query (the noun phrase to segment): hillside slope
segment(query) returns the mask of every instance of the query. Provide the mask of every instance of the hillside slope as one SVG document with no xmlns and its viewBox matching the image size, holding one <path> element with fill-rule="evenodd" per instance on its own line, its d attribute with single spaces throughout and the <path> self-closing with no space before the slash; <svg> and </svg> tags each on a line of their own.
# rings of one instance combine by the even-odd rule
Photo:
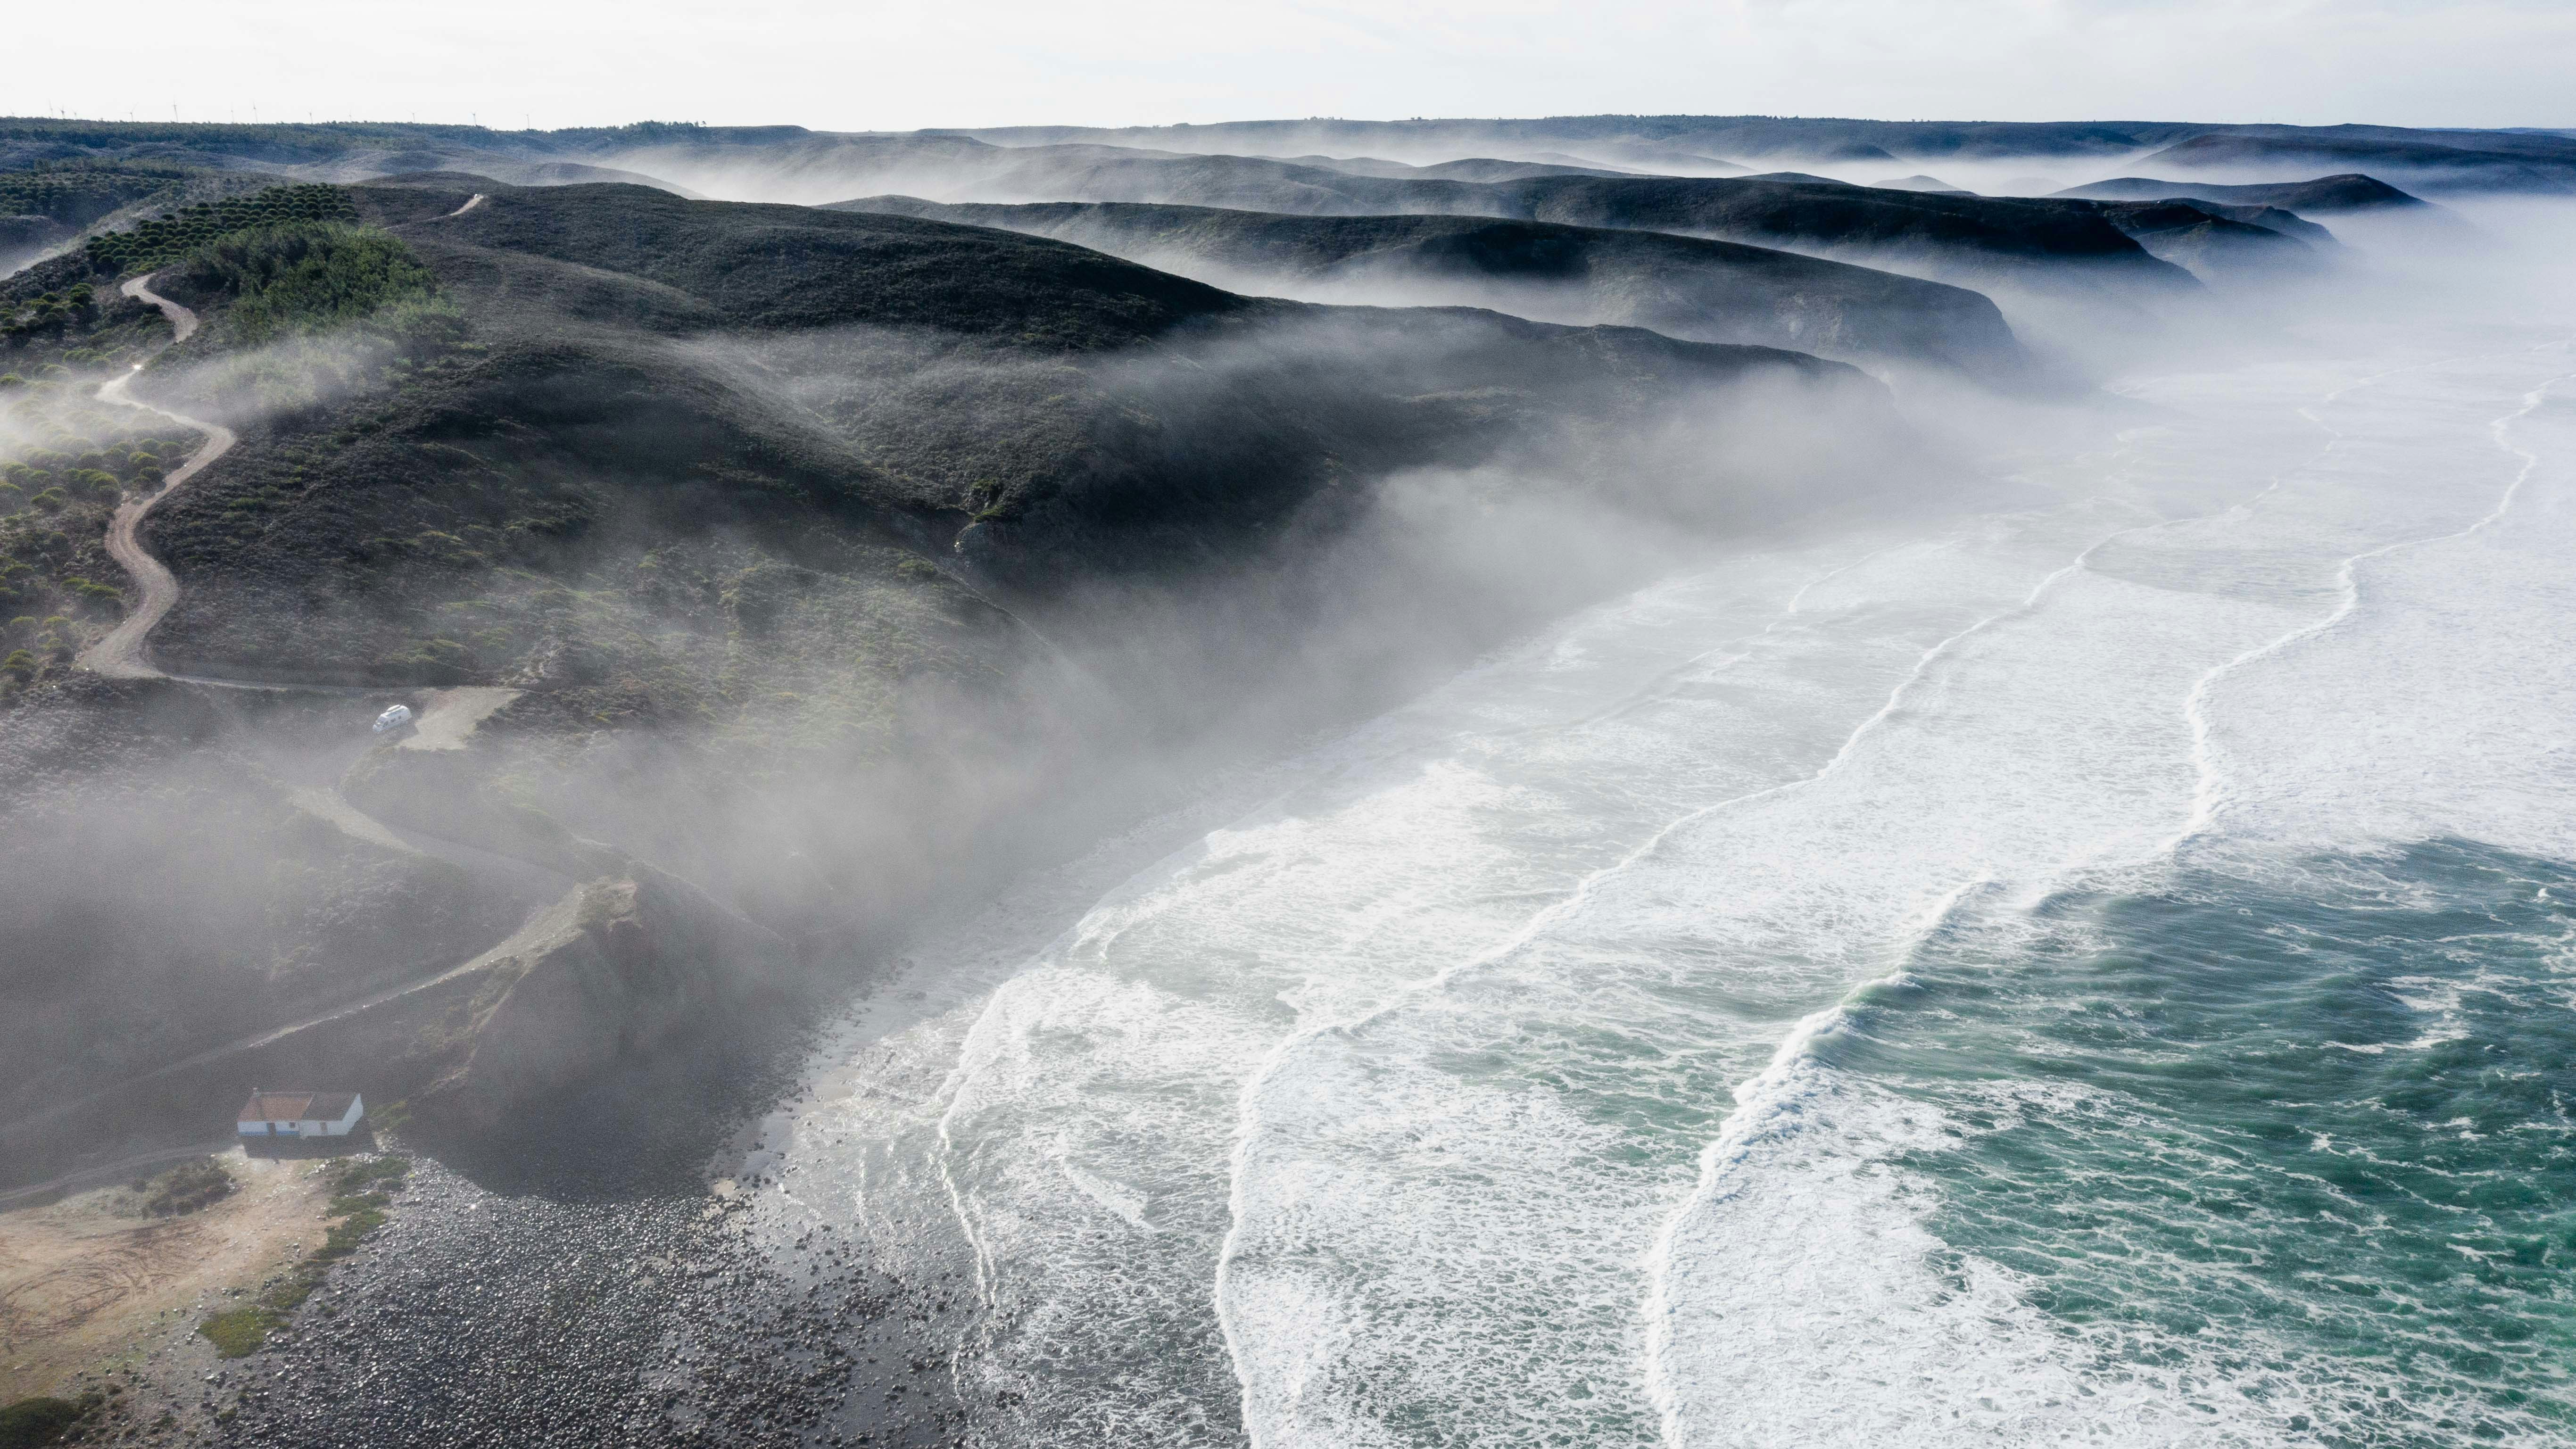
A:
<svg viewBox="0 0 2576 1449">
<path fill-rule="evenodd" d="M 1553 329 L 1482 313 L 1340 314 L 1247 299 L 1059 242 L 895 216 L 683 200 L 635 186 L 504 189 L 462 216 L 460 182 L 356 192 L 362 210 L 391 226 L 459 309 L 462 341 L 394 367 L 391 384 L 279 423 L 243 415 L 240 450 L 156 520 L 150 533 L 188 590 L 159 647 L 213 667 L 294 659 L 333 678 L 496 678 L 524 669 L 551 632 L 502 596 L 543 592 L 530 579 L 623 570 L 686 539 L 757 539 L 784 564 L 847 573 L 830 559 L 849 550 L 926 551 L 979 586 L 1014 596 L 1055 592 L 1072 578 L 1213 561 L 1286 518 L 1335 478 L 1532 447 L 1553 430 L 1602 427 L 1673 389 L 1723 384 L 1755 370 L 1825 380 L 1825 365 L 1794 354 L 1680 344 L 1647 334 Z M 210 416 L 227 408 L 220 322 L 170 361 L 200 360 L 203 380 L 175 384 Z M 1308 348 L 1352 350 L 1353 357 L 1322 367 Z M 1285 329 L 1305 341 L 1261 353 Z M 224 299 L 189 293 L 221 319 Z"/>
<path fill-rule="evenodd" d="M 1762 527 L 1928 476 L 1885 466 L 1900 442 L 1885 390 L 1853 369 L 1790 351 L 1684 342 L 1633 328 L 1549 326 L 1473 309 L 1339 309 L 1244 297 L 1055 240 L 905 217 L 693 200 L 626 184 L 516 189 L 473 176 L 350 188 L 329 208 L 249 207 L 252 224 L 178 245 L 152 281 L 202 321 L 128 383 L 133 392 L 237 431 L 238 443 L 145 517 L 141 538 L 182 589 L 145 651 L 163 669 L 263 686 L 101 682 L 51 665 L 0 697 L 0 764 L 41 809 L 13 813 L 0 850 L 31 882 L 9 925 L 47 948 L 36 1037 L 11 1036 L 20 1072 L 57 1106 L 116 1088 L 121 1122 L 192 1132 L 211 1079 L 256 1063 L 399 1093 L 463 1061 L 490 1086 L 458 1123 L 500 1121 L 513 1094 L 668 1052 L 738 1062 L 768 1000 L 811 1000 L 912 923 L 1133 818 L 1168 780 L 1391 701 L 1491 644 L 1728 531 Z M 484 1011 L 531 871 L 558 905 L 658 870 L 686 911 L 645 911 L 569 957 L 543 1012 Z M 384 704 L 471 682 L 495 711 L 419 750 L 366 732 Z M 674 978 L 697 927 L 766 944 L 738 971 Z M 140 336 L 149 314 L 71 323 L 82 342 Z M 444 843 L 476 871 L 408 854 L 392 828 Z M 146 989 L 166 968 L 190 972 L 188 993 Z M 675 1001 L 706 1030 L 678 1042 Z"/>
<path fill-rule="evenodd" d="M 2576 143 L 2560 138 L 2481 133 L 2475 141 L 2448 134 L 2429 136 L 2390 134 L 2382 128 L 2334 128 L 2316 133 L 2267 127 L 2253 132 L 2194 136 L 2138 159 L 2143 171 L 2198 171 L 2213 180 L 2255 183 L 2270 181 L 2284 171 L 2363 172 L 2432 195 L 2469 195 L 2488 193 L 2559 195 L 2576 193 Z"/>
<path fill-rule="evenodd" d="M 1545 321 L 1634 325 L 1685 339 L 1792 347 L 1833 358 L 1937 365 L 1991 380 L 2020 381 L 2033 366 L 1990 301 L 1963 289 L 1766 248 L 1656 233 L 1441 216 L 1315 217 L 1125 203 L 946 205 L 899 196 L 841 202 L 840 209 L 908 215 L 1053 237 L 1239 290 L 1327 301 L 1486 306 Z"/>
<path fill-rule="evenodd" d="M 1622 177 L 1549 174 L 1496 183 L 1364 176 L 1258 158 L 1215 156 L 1164 158 L 1097 154 L 1097 148 L 1031 148 L 989 168 L 931 188 L 876 187 L 950 201 L 1122 201 L 1308 215 L 1467 215 L 1588 227 L 1659 231 L 1801 252 L 1973 284 L 1988 280 L 2059 291 L 2190 292 L 2190 275 L 2157 261 L 2085 202 L 1946 195 L 1857 187 L 1819 179 Z"/>
<path fill-rule="evenodd" d="M 2323 216 L 2363 211 L 2420 207 L 2427 205 L 2419 198 L 2362 173 L 2346 173 L 2298 182 L 2239 185 L 2133 177 L 2114 178 L 2056 192 L 2061 197 L 2124 201 L 2178 199 L 2279 208 L 2304 215 Z"/>
</svg>

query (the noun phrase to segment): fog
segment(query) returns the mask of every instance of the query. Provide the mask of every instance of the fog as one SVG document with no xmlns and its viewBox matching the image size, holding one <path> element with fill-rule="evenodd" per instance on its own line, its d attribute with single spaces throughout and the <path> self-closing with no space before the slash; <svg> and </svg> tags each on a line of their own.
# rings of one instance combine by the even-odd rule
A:
<svg viewBox="0 0 2576 1449">
<path fill-rule="evenodd" d="M 1987 1050 L 1957 1068 L 1976 1088 L 1933 1108 L 1917 1083 L 2062 908 L 2077 940 L 2112 931 L 2187 845 L 2294 892 L 2320 843 L 2372 852 L 2358 872 L 2377 916 L 2412 889 L 2395 842 L 2452 831 L 2564 858 L 2566 778 L 2549 726 L 2566 673 L 2528 651 L 2560 611 L 2575 297 L 2561 253 L 2576 209 L 2467 208 L 2478 249 L 2353 234 L 2368 257 L 2331 297 L 2286 297 L 2250 338 L 2198 321 L 2084 407 L 1942 404 L 1961 463 L 1918 514 L 1858 510 L 1672 562 L 1659 583 L 1578 611 L 1351 732 L 1322 739 L 1223 803 L 1097 853 L 1086 886 L 1059 882 L 913 946 L 904 984 L 813 1055 L 814 1097 L 783 1105 L 763 1136 L 765 1242 L 852 1222 L 913 1274 L 976 1288 L 925 1335 L 955 1354 L 956 1397 L 999 1443 L 1061 1442 L 1146 1423 L 1162 1443 L 1199 1437 L 1175 1401 L 1268 1443 L 1353 1443 L 1392 1424 L 1455 1442 L 1843 1442 L 1895 1433 L 1927 1443 L 2186 1442 L 2214 1430 L 2256 1443 L 2386 1421 L 2424 1428 L 2474 1394 L 2507 1440 L 2554 1432 L 2513 1397 L 2520 1369 L 2442 1379 L 2346 1357 L 2359 1316 L 2313 1338 L 2229 1321 L 2223 1300 L 2251 1281 L 2140 1232 L 2103 1257 L 2140 1316 L 2058 1313 L 2073 1254 L 2031 1267 L 2024 1218 L 1981 1236 L 1976 1180 L 1935 1171 L 1963 1140 L 2041 1154 L 2064 1122 L 2109 1117 L 2133 1151 L 2171 1146 L 2131 1097 Z M 2093 1177 L 2046 1178 L 2021 1155 L 1990 1193 L 2109 1201 Z M 2031 988 L 2096 1033 L 2102 975 Z M 2206 948 L 2190 937 L 2128 947 L 2110 975 Z M 1953 952 L 1963 979 L 1924 1007 L 1913 969 Z M 1910 1010 L 1926 1015 L 1895 1067 L 1863 1067 Z M 2148 1316 L 2185 1306 L 2221 1326 L 2172 1332 Z M 2153 1012 L 2194 1006 L 2156 979 Z"/>
<path fill-rule="evenodd" d="M 650 508 L 600 518 L 570 571 L 580 598 L 504 685 L 534 727 L 467 735 L 469 748 L 372 748 L 366 722 L 398 700 L 430 713 L 474 694 L 264 664 L 227 612 L 288 607 L 343 634 L 390 607 L 374 585 L 191 579 L 159 635 L 165 668 L 232 684 L 141 684 L 22 714 L 11 730 L 10 933 L 33 948 L 12 968 L 15 1139 L 30 1167 L 77 1160 L 37 1144 L 66 1110 L 113 1113 L 120 1144 L 168 1141 L 235 1077 L 363 1070 L 388 1095 L 431 1087 L 452 1064 L 414 1052 L 358 1067 L 408 1005 L 368 1008 L 354 1032 L 331 1022 L 341 1004 L 469 962 L 585 878 L 645 870 L 765 938 L 761 986 L 805 1004 L 849 990 L 918 925 L 1186 796 L 1199 782 L 1380 710 L 1553 616 L 1727 546 L 1853 512 L 1909 512 L 1952 485 L 1946 456 L 1862 373 L 1709 357 L 1705 381 L 1594 380 L 1592 351 L 1514 362 L 1528 329 L 1489 314 L 1440 314 L 1406 330 L 1361 310 L 1239 326 L 1203 342 L 1067 365 L 994 356 L 932 336 L 868 331 L 707 337 L 668 346 L 664 360 L 774 431 L 851 458 L 970 456 L 978 418 L 1037 410 L 1039 430 L 1091 436 L 1105 466 L 1028 496 L 991 494 L 992 517 L 951 538 L 895 518 L 836 542 L 720 523 L 680 531 Z M 394 341 L 352 332 L 157 364 L 133 384 L 137 397 L 259 437 L 331 423 L 335 407 L 404 388 L 411 367 Z M 722 1075 L 754 1068 L 779 1024 L 733 1003 L 668 1050 Z M 272 505 L 257 479 L 192 503 L 188 519 Z M 551 586 L 503 573 L 467 592 L 542 609 Z M 633 1150 L 611 1135 L 557 1165 L 575 1173 Z M 610 1083 L 647 1114 L 673 1077 L 657 1068 L 655 1086 Z M 1304 474 L 1308 434 L 1325 438 L 1327 478 Z M 684 672 L 705 667 L 720 691 L 691 704 Z M 165 549 L 200 523 L 146 533 Z M 130 736 L 119 715 L 162 722 Z M 267 1041 L 300 1015 L 316 1026 Z"/>
<path fill-rule="evenodd" d="M 2195 258 L 2182 280 L 2118 287 L 2081 268 L 1978 272 L 1932 254 L 1838 252 L 1990 296 L 2013 353 L 1909 354 L 1855 324 L 1814 359 L 1644 332 L 1633 292 L 1361 264 L 1299 271 L 1140 242 L 1119 255 L 1260 300 L 1117 347 L 1052 348 L 934 328 L 634 325 L 602 305 L 470 391 L 435 391 L 474 362 L 382 328 L 172 352 L 129 378 L 135 397 L 239 430 L 260 468 L 210 472 L 143 529 L 186 591 L 155 643 L 162 677 L 110 681 L 61 668 L 116 617 L 109 605 L 9 620 L 21 694 L 0 724 L 0 1005 L 0 1131 L 25 1182 L 204 1138 L 246 1080 L 350 1081 L 414 1109 L 413 1139 L 491 1192 L 545 1202 L 687 1198 L 715 1171 L 750 1184 L 745 1240 L 792 1260 L 824 1225 L 871 1234 L 890 1278 L 949 1287 L 904 1330 L 990 1442 L 1197 1442 L 1207 1422 L 1267 1443 L 1375 1443 L 1393 1423 L 1450 1443 L 1716 1443 L 1737 1398 L 1814 1443 L 1917 1430 L 1926 1442 L 2179 1442 L 2204 1422 L 2103 1367 L 2118 1351 L 2048 1319 L 2031 1275 L 1935 1240 L 1937 1194 L 1905 1165 L 1977 1134 L 1856 1074 L 1849 1002 L 1897 1001 L 1907 965 L 1950 939 L 2000 961 L 2048 924 L 2038 903 L 2208 836 L 2389 847 L 2432 831 L 2549 854 L 2551 664 L 2485 669 L 2496 632 L 2561 624 L 2528 587 L 2564 515 L 2576 204 L 2461 197 L 2437 212 L 2336 215 L 2307 263 L 2274 271 Z M 88 538 L 183 459 L 167 424 L 100 401 L 121 352 L 0 392 L 0 464 L 50 484 L 88 451 L 132 453 L 86 500 L 0 493 L 8 541 L 101 574 Z M 715 197 L 994 196 L 993 159 L 868 167 L 828 149 L 750 168 L 639 152 L 616 162 Z M 2154 1347 L 2225 1394 L 2228 1432 L 2361 1422 L 2305 1385 L 2323 1362 L 2295 1343 L 2253 1368 L 2177 1334 Z M 1962 188 L 2028 196 L 2128 172 L 2125 161 L 1987 157 L 1932 169 Z M 439 488 L 590 508 L 558 530 L 395 513 Z M 2431 763 L 2401 790 L 2367 718 L 2377 699 Z M 1809 342 L 1710 310 L 1705 341 Z M 337 496 L 300 491 L 347 457 L 386 464 Z M 1763 157 L 1782 168 L 1875 182 L 1887 166 Z M 2465 753 L 2441 744 L 2491 708 L 2512 724 Z M 376 508 L 349 539 L 290 523 Z M 461 328 L 506 284 L 459 284 Z M 1879 1395 L 1889 1371 L 1948 1417 Z"/>
<path fill-rule="evenodd" d="M 737 696 L 722 714 L 585 733 L 559 726 L 514 732 L 350 796 L 337 782 L 364 750 L 363 720 L 422 685 L 345 686 L 340 700 L 221 690 L 151 704 L 186 725 L 130 757 L 96 762 L 106 795 L 84 798 L 68 737 L 22 736 L 14 768 L 61 790 L 54 809 L 16 811 L 18 939 L 57 942 L 17 994 L 69 991 L 71 1017 L 114 1017 L 97 992 L 136 993 L 126 969 L 171 973 L 169 943 L 193 934 L 234 960 L 196 987 L 153 987 L 153 1021 L 200 990 L 240 1008 L 198 1016 L 192 1048 L 263 1019 L 260 996 L 346 948 L 273 925 L 207 929 L 201 900 L 241 898 L 266 849 L 307 872 L 374 872 L 433 924 L 329 988 L 344 993 L 451 958 L 602 862 L 627 856 L 701 887 L 726 909 L 795 944 L 800 989 L 843 990 L 912 925 L 1189 796 L 1199 780 L 1371 715 L 1577 607 L 1757 551 L 2014 507 L 2029 496 L 2014 467 L 2154 416 L 2122 401 L 2122 371 L 2294 358 L 2363 331 L 2378 345 L 2564 282 L 2549 265 L 2562 208 L 2481 206 L 2467 229 L 2338 220 L 2352 255 L 2331 273 L 2230 308 L 2170 307 L 2084 354 L 2109 393 L 2022 401 L 1957 376 L 1879 365 L 1866 375 L 1730 378 L 1645 396 L 1555 377 L 1562 410 L 1499 426 L 1476 358 L 1500 325 L 1465 313 L 1391 332 L 1375 308 L 1481 301 L 1572 324 L 1599 319 L 1530 291 L 1459 291 L 1382 278 L 1265 289 L 1262 275 L 1139 255 L 1238 289 L 1369 304 L 1080 367 L 1001 359 L 926 337 L 869 331 L 697 338 L 667 355 L 759 414 L 851 457 L 956 453 L 983 409 L 1040 407 L 1056 429 L 1135 454 L 1073 497 L 990 498 L 997 516 L 947 538 L 901 522 L 886 538 L 942 576 L 935 589 L 898 589 L 851 553 L 781 554 L 775 541 L 722 525 L 640 559 L 606 542 L 578 568 L 625 599 L 612 665 L 576 626 L 509 687 L 643 688 L 639 661 L 731 649 L 776 701 Z M 139 395 L 255 432 L 400 380 L 391 342 L 355 333 L 153 368 Z M 1279 416 L 1360 417 L 1388 396 L 1440 399 L 1466 452 L 1348 460 L 1329 483 L 1264 475 L 1275 440 L 1238 430 L 1247 400 Z M 28 1091 L 98 1091 L 169 1053 L 123 1026 L 124 1056 L 97 1055 L 96 1032 L 24 1015 Z M 209 857 L 154 836 L 173 799 L 199 799 L 241 840 L 295 841 Z M 714 617 L 661 611 L 653 560 L 732 580 Z M 608 854 L 516 833 L 489 812 L 531 809 Z M 157 875 L 153 928 L 96 883 Z M 2017 307 L 2016 327 L 2042 350 L 2088 345 Z M 1076 520 L 1123 517 L 1122 488 L 1158 517 L 1151 531 Z M 377 604 L 324 593 L 306 606 L 358 616 Z M 114 919 L 138 941 L 109 950 L 88 924 Z M 836 667 L 853 616 L 877 633 Z M 235 657 L 199 671 L 270 684 Z M 781 591 L 750 626 L 754 587 Z M 370 823 L 406 832 L 394 854 Z"/>
</svg>

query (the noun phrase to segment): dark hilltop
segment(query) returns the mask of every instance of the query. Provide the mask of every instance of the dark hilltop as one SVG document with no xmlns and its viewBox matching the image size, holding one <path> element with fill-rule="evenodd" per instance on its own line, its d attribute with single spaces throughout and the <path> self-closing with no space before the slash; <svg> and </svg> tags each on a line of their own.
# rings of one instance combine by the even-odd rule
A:
<svg viewBox="0 0 2576 1449">
<path fill-rule="evenodd" d="M 2169 181 L 2143 177 L 2119 177 L 2062 190 L 2058 196 L 2124 201 L 2179 199 L 2276 208 L 2307 216 L 2324 216 L 2389 209 L 2419 208 L 2428 205 L 2423 200 L 2366 174 L 2348 173 L 2292 183 L 2231 185 L 2188 181 Z"/>
<path fill-rule="evenodd" d="M 1043 235 L 1247 291 L 1491 307 L 1519 315 L 1642 327 L 1684 339 L 1791 347 L 1842 360 L 1930 364 L 1989 379 L 2019 380 L 2033 365 L 1990 300 L 1968 290 L 1783 251 L 1667 233 L 1448 216 L 1309 217 L 1217 208 L 1121 203 L 945 205 L 900 196 L 838 202 L 836 209 L 910 215 Z"/>
</svg>

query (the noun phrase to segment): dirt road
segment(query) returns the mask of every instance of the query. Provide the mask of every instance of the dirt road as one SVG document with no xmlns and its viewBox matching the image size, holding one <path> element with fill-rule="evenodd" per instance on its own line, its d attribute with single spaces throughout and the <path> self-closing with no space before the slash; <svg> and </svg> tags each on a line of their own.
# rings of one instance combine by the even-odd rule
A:
<svg viewBox="0 0 2576 1449">
<path fill-rule="evenodd" d="M 131 679 L 168 679 L 232 690 L 291 690 L 355 696 L 393 692 L 368 688 L 166 674 L 150 661 L 145 646 L 150 631 L 173 607 L 180 593 L 175 577 L 141 545 L 138 526 L 151 509 L 232 448 L 237 440 L 232 430 L 170 412 L 125 395 L 131 373 L 100 388 L 99 399 L 152 412 L 207 435 L 207 441 L 149 497 L 124 503 L 115 513 L 106 542 L 112 556 L 142 588 L 143 599 L 114 630 L 80 655 L 80 665 L 103 676 Z M 442 858 L 523 902 L 532 914 L 521 922 L 523 929 L 551 903 L 559 912 L 576 881 L 551 867 L 374 818 L 353 805 L 335 786 L 290 786 L 287 797 L 297 808 L 373 846 Z M 143 1082 L 240 1053 L 430 986 L 473 967 L 481 956 L 330 1008 L 319 1014 L 190 1057 L 1 1127 L 12 1133 L 71 1116 Z M 420 697 L 420 714 L 399 747 L 434 750 L 464 750 L 481 724 L 522 692 L 489 686 L 430 690 Z M 194 312 L 149 290 L 149 276 L 127 280 L 121 291 L 160 308 L 182 342 L 199 327 Z M 38 1196 L 68 1180 L 0 1194 L 0 1203 Z M 349 743 L 350 756 L 377 745 L 359 735 Z M 94 1165 L 72 1176 L 83 1177 L 101 1170 Z"/>
<path fill-rule="evenodd" d="M 207 436 L 205 442 L 152 495 L 122 503 L 114 515 L 105 544 L 111 556 L 141 589 L 142 597 L 118 626 L 80 655 L 79 664 L 93 672 L 114 678 L 154 678 L 161 673 L 146 660 L 145 645 L 149 633 L 176 603 L 179 591 L 173 575 L 139 543 L 138 528 L 149 512 L 235 445 L 236 435 L 229 429 L 180 415 L 125 395 L 132 373 L 104 385 L 98 395 L 101 400 L 149 411 Z M 178 342 L 192 335 L 198 324 L 194 312 L 148 290 L 149 276 L 125 282 L 123 294 L 155 305 L 171 321 Z"/>
</svg>

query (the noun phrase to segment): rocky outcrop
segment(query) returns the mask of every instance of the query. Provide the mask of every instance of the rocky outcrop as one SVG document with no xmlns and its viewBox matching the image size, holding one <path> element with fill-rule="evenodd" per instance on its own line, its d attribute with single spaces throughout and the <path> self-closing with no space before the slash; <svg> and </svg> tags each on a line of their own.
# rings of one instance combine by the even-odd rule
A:
<svg viewBox="0 0 2576 1449">
<path fill-rule="evenodd" d="M 552 1116 L 552 1104 L 647 1058 L 768 1020 L 782 1000 L 792 961 L 786 942 L 668 875 L 637 864 L 621 874 L 587 881 L 532 919 L 527 927 L 470 967 L 470 989 L 450 995 L 443 1010 L 417 1024 L 415 1040 L 424 1056 L 440 1065 L 436 1075 L 411 1101 L 418 1119 L 435 1130 L 504 1133 L 519 1119 Z"/>
</svg>

